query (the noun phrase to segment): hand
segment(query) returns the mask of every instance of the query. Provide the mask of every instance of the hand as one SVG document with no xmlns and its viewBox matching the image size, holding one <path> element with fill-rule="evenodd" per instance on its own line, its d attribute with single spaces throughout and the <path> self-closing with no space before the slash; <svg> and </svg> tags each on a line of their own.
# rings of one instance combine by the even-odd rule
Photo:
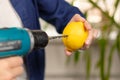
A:
<svg viewBox="0 0 120 80">
<path fill-rule="evenodd" d="M 23 62 L 22 58 L 17 56 L 18 57 L 1 58 L 0 61 L 0 80 L 15 80 L 17 76 L 19 76 L 23 71 L 23 67 L 22 66 Z"/>
<path fill-rule="evenodd" d="M 94 39 L 97 37 L 98 31 L 97 30 L 92 28 L 90 24 L 82 17 L 78 14 L 75 14 L 70 21 L 71 22 L 76 22 L 80 21 L 84 23 L 84 28 L 85 26 L 86 30 L 88 30 L 89 33 L 88 36 L 87 40 L 85 41 L 84 45 L 81 49 L 83 50 L 89 48 L 89 47 L 93 40 Z M 72 54 L 72 52 L 70 52 L 65 49 L 66 55 L 68 55 L 68 56 Z"/>
</svg>

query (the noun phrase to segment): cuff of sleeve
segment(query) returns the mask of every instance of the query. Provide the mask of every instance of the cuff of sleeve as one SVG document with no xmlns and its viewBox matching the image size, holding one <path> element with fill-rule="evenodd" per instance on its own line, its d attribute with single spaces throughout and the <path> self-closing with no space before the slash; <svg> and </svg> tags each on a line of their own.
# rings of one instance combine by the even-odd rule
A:
<svg viewBox="0 0 120 80">
<path fill-rule="evenodd" d="M 78 8 L 74 7 L 73 8 L 69 15 L 66 15 L 66 16 L 63 21 L 63 23 L 61 27 L 62 28 L 59 28 L 57 29 L 58 33 L 62 33 L 65 27 L 71 19 L 75 14 L 79 14 L 80 16 L 84 17 L 84 16 L 80 10 Z"/>
</svg>

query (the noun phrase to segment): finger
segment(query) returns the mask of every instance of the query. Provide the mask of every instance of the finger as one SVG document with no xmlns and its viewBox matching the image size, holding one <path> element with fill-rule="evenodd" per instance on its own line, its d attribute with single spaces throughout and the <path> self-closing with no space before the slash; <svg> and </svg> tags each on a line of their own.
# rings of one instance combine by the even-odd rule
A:
<svg viewBox="0 0 120 80">
<path fill-rule="evenodd" d="M 90 24 L 86 21 L 85 20 L 84 25 L 86 30 L 91 30 L 92 28 Z"/>
<path fill-rule="evenodd" d="M 76 14 L 74 19 L 76 20 L 74 21 L 78 21 L 85 22 L 86 20 L 78 14 Z"/>
<path fill-rule="evenodd" d="M 22 66 L 21 66 L 11 69 L 11 73 L 13 76 L 13 78 L 17 78 L 16 77 L 21 75 L 23 73 L 24 69 Z"/>
<path fill-rule="evenodd" d="M 89 34 L 87 40 L 86 39 L 85 44 L 86 48 L 90 48 L 89 47 L 92 41 L 93 37 L 93 35 L 92 31 L 93 30 L 89 31 Z"/>
<path fill-rule="evenodd" d="M 86 48 L 85 44 L 79 49 L 81 50 L 85 50 Z"/>
<path fill-rule="evenodd" d="M 16 56 L 17 57 L 12 57 L 6 58 L 6 61 L 10 68 L 19 66 L 23 64 L 23 60 L 22 57 Z"/>
<path fill-rule="evenodd" d="M 73 53 L 71 52 L 66 49 L 65 48 L 65 52 L 67 56 L 69 56 Z"/>
<path fill-rule="evenodd" d="M 0 74 L 0 80 L 17 80 L 15 79 L 16 77 L 15 78 L 16 75 L 12 73 L 12 69 L 6 69 L 6 71 L 4 70 L 5 71 Z"/>
<path fill-rule="evenodd" d="M 98 34 L 98 30 L 94 29 L 93 29 L 89 31 L 89 34 L 87 40 L 86 40 L 84 45 L 83 46 L 80 50 L 86 50 L 84 49 L 89 48 L 90 44 L 92 43 L 95 38 L 96 40 L 96 38 Z"/>
<path fill-rule="evenodd" d="M 77 21 L 85 22 L 85 19 L 78 14 L 75 14 L 70 21 L 70 22 L 74 21 L 79 22 Z"/>
</svg>

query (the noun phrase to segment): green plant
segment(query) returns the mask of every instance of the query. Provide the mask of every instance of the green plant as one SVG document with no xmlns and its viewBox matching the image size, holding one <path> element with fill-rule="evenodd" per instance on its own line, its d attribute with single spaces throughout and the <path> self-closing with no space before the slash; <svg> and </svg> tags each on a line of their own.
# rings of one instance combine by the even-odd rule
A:
<svg viewBox="0 0 120 80">
<path fill-rule="evenodd" d="M 100 76 L 101 80 L 110 80 L 111 69 L 112 65 L 112 61 L 115 50 L 117 50 L 118 55 L 120 58 L 120 24 L 115 20 L 115 16 L 116 12 L 117 11 L 119 7 L 118 7 L 120 4 L 120 0 L 114 0 L 114 6 L 113 4 L 114 9 L 113 13 L 111 16 L 109 10 L 106 6 L 105 8 L 107 9 L 105 10 L 103 10 L 99 5 L 98 7 L 98 3 L 100 0 L 92 1 L 94 0 L 88 0 L 88 2 L 93 6 L 90 9 L 85 12 L 86 18 L 88 14 L 88 12 L 89 10 L 96 9 L 100 11 L 102 15 L 101 14 L 102 20 L 100 23 L 102 23 L 100 27 L 96 25 L 101 31 L 101 35 L 100 39 L 96 40 L 97 43 L 96 44 L 99 48 L 100 51 L 98 51 L 100 55 L 100 56 L 97 63 L 96 64 L 96 65 L 100 71 Z M 90 53 L 91 51 L 90 49 L 85 51 L 86 68 L 86 72 L 87 80 L 88 80 L 90 76 L 91 62 L 92 64 L 91 60 L 91 56 Z M 114 39 L 116 40 L 111 41 L 108 35 L 113 31 L 115 31 L 117 35 L 118 36 Z M 78 50 L 75 54 L 74 61 L 75 59 L 75 63 L 77 63 L 79 61 L 79 57 L 77 57 L 81 55 L 79 53 Z M 107 52 L 109 53 L 108 56 L 108 62 L 105 61 L 106 54 Z M 100 1 L 103 1 L 104 5 L 106 5 L 106 0 L 102 0 Z M 105 68 L 107 65 L 107 70 L 105 70 Z M 75 0 L 73 0 L 72 4 L 73 4 Z M 109 46 L 109 51 L 107 51 L 107 50 Z M 94 25 L 96 24 L 90 23 Z M 112 44 L 109 43 L 113 42 L 112 43 Z M 106 21 L 108 22 L 105 22 Z"/>
</svg>

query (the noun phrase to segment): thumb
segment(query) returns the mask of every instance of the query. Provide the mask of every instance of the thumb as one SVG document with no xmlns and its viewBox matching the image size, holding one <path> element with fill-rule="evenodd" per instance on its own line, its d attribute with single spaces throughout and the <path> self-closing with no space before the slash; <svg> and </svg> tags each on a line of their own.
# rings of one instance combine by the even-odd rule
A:
<svg viewBox="0 0 120 80">
<path fill-rule="evenodd" d="M 65 50 L 65 54 L 68 56 L 69 56 L 73 53 L 71 52 L 66 49 Z"/>
</svg>

